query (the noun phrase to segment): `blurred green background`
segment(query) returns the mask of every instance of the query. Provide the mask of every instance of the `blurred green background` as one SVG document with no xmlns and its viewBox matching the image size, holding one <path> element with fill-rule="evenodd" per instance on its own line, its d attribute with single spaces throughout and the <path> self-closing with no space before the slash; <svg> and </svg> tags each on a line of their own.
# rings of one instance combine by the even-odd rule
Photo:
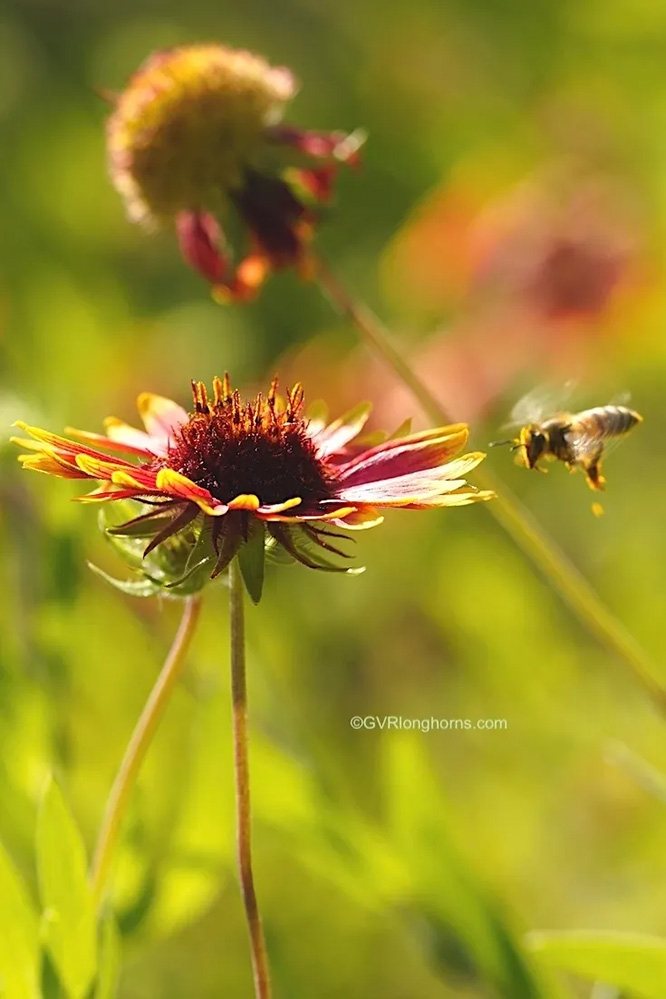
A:
<svg viewBox="0 0 666 999">
<path fill-rule="evenodd" d="M 471 420 L 473 446 L 485 448 L 522 392 L 543 381 L 578 377 L 586 406 L 628 389 L 646 422 L 609 460 L 605 518 L 594 520 L 584 482 L 558 466 L 542 477 L 515 467 L 506 449 L 491 452 L 486 462 L 519 495 L 661 666 L 666 535 L 663 528 L 666 356 L 661 272 L 666 236 L 666 14 L 658 4 L 625 0 L 486 2 L 303 0 L 236 4 L 14 1 L 0 11 L 0 218 L 0 421 L 6 438 L 16 418 L 56 430 L 68 424 L 97 431 L 108 413 L 135 423 L 134 397 L 145 389 L 188 403 L 189 380 L 230 371 L 236 384 L 256 388 L 277 371 L 304 380 L 307 398 L 328 397 L 334 412 L 369 396 L 390 429 L 418 409 L 361 349 L 315 286 L 281 273 L 250 306 L 222 308 L 181 262 L 172 232 L 148 235 L 127 222 L 105 172 L 103 87 L 119 89 L 150 50 L 189 41 L 216 40 L 256 50 L 295 71 L 303 86 L 287 117 L 302 127 L 368 130 L 361 170 L 345 171 L 317 242 L 340 274 L 381 314 L 458 415 Z M 516 951 L 527 930 L 595 928 L 665 934 L 666 808 L 623 747 L 666 772 L 665 724 L 625 668 L 586 634 L 484 508 L 472 508 L 417 515 L 396 513 L 356 543 L 366 574 L 348 580 L 286 566 L 272 568 L 261 605 L 248 611 L 256 872 L 278 999 L 428 999 L 590 995 L 590 982 L 562 977 L 538 987 L 545 972 Z M 96 527 L 95 510 L 70 503 L 75 484 L 20 472 L 10 445 L 0 443 L 0 838 L 30 886 L 35 886 L 35 809 L 48 772 L 54 772 L 91 848 L 116 766 L 178 622 L 177 605 L 125 599 L 88 571 L 86 560 L 122 572 Z M 226 591 L 211 585 L 187 671 L 141 774 L 119 860 L 115 906 L 123 936 L 122 998 L 250 995 L 249 957 L 234 865 Z M 415 733 L 351 730 L 351 715 L 507 719 L 506 730 Z"/>
</svg>

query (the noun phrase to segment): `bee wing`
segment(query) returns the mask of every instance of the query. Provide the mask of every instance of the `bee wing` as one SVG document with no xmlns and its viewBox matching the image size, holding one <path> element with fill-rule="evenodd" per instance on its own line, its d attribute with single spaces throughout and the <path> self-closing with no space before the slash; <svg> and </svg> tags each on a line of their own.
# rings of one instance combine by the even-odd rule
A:
<svg viewBox="0 0 666 999">
<path fill-rule="evenodd" d="M 509 420 L 502 428 L 522 426 L 532 423 L 538 423 L 557 414 L 565 408 L 565 404 L 571 396 L 576 384 L 573 380 L 559 386 L 553 386 L 548 384 L 540 385 L 522 397 L 514 406 L 510 414 Z"/>
<path fill-rule="evenodd" d="M 571 450 L 574 461 L 583 463 L 599 455 L 602 450 L 605 459 L 622 441 L 624 437 L 606 434 L 598 434 L 594 435 L 585 435 L 581 437 L 575 437 L 571 443 Z"/>
<path fill-rule="evenodd" d="M 569 442 L 572 456 L 574 461 L 579 462 L 583 462 L 592 458 L 600 452 L 600 448 L 607 452 L 607 442 L 611 437 L 598 432 L 594 434 L 580 434 L 572 430 L 567 433 L 567 437 Z"/>
</svg>

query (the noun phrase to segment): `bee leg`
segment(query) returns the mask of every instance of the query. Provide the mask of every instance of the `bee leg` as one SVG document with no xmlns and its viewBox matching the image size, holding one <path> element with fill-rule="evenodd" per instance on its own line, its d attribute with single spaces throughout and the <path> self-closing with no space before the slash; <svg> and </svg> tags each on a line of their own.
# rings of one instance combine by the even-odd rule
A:
<svg viewBox="0 0 666 999">
<path fill-rule="evenodd" d="M 590 488 L 596 491 L 605 489 L 606 480 L 601 473 L 601 468 L 599 458 L 592 460 L 585 468 L 586 479 Z"/>
</svg>

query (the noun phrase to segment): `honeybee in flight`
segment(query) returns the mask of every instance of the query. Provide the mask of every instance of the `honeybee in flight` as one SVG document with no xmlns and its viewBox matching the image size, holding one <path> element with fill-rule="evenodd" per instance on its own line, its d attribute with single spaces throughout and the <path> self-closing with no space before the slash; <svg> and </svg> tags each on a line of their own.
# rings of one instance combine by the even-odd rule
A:
<svg viewBox="0 0 666 999">
<path fill-rule="evenodd" d="M 601 472 L 601 458 L 608 443 L 629 433 L 643 419 L 641 415 L 624 405 L 612 404 L 590 408 L 577 412 L 560 412 L 547 416 L 555 407 L 546 391 L 538 390 L 522 398 L 513 409 L 509 425 L 520 427 L 517 438 L 495 442 L 491 446 L 509 444 L 518 452 L 517 461 L 525 467 L 545 471 L 538 464 L 541 459 L 563 461 L 571 471 L 581 467 L 592 490 L 603 490 L 606 481 Z M 564 392 L 571 390 L 568 385 Z"/>
</svg>

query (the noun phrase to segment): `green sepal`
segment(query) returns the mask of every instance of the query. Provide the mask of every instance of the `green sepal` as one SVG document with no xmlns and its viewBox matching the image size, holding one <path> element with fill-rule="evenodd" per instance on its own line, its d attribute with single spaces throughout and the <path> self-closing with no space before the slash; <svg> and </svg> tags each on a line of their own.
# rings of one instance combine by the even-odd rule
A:
<svg viewBox="0 0 666 999">
<path fill-rule="evenodd" d="M 134 580 L 123 580 L 115 578 L 91 562 L 87 562 L 89 568 L 97 575 L 112 586 L 127 595 L 141 598 L 152 597 L 159 593 L 161 588 L 159 584 L 145 575 L 141 578 Z"/>
<path fill-rule="evenodd" d="M 185 574 L 176 580 L 164 583 L 163 587 L 174 593 L 181 595 L 186 593 L 190 590 L 195 592 L 202 587 L 195 584 L 195 580 L 198 581 L 202 572 L 209 578 L 210 574 L 206 570 L 214 564 L 214 558 L 210 557 L 204 557 L 188 569 Z M 187 590 L 184 588 L 187 583 Z M 205 579 L 202 584 L 205 585 Z"/>
<path fill-rule="evenodd" d="M 198 516 L 146 554 L 146 541 L 168 528 L 179 515 L 178 508 L 173 508 L 169 517 L 161 510 L 145 515 L 146 504 L 129 500 L 102 507 L 99 516 L 99 524 L 106 538 L 129 568 L 138 574 L 138 579 L 118 580 L 96 567 L 92 567 L 94 571 L 112 585 L 128 595 L 143 597 L 153 596 L 161 591 L 166 595 L 187 597 L 199 592 L 207 583 L 216 558 L 212 543 L 212 517 Z M 136 524 L 126 523 L 144 515 L 145 519 Z"/>
<path fill-rule="evenodd" d="M 106 533 L 112 537 L 151 538 L 167 526 L 174 518 L 173 510 L 167 514 L 161 512 L 135 517 L 124 524 L 104 528 Z"/>
<path fill-rule="evenodd" d="M 281 565 L 292 565 L 296 561 L 293 555 L 269 533 L 267 533 L 265 544 L 265 553 L 267 561 L 272 564 Z"/>
<path fill-rule="evenodd" d="M 321 571 L 341 573 L 353 576 L 359 575 L 366 571 L 364 566 L 349 567 L 340 561 L 340 556 L 321 548 L 312 538 L 308 536 L 302 525 L 294 525 L 280 524 L 281 537 L 278 541 L 294 559 L 311 568 Z"/>
<path fill-rule="evenodd" d="M 253 603 L 258 604 L 261 598 L 263 588 L 265 561 L 265 527 L 263 521 L 253 517 L 248 520 L 248 529 L 247 538 L 241 545 L 238 552 L 239 565 L 246 588 Z"/>
<path fill-rule="evenodd" d="M 201 565 L 205 561 L 214 559 L 214 552 L 212 540 L 213 519 L 204 517 L 195 543 L 191 550 L 185 565 L 185 572 L 188 575 Z"/>
<path fill-rule="evenodd" d="M 224 534 L 219 544 L 217 556 L 211 578 L 215 578 L 227 569 L 232 560 L 238 552 L 240 546 L 243 542 L 242 535 L 237 531 L 233 529 L 229 529 Z"/>
</svg>

